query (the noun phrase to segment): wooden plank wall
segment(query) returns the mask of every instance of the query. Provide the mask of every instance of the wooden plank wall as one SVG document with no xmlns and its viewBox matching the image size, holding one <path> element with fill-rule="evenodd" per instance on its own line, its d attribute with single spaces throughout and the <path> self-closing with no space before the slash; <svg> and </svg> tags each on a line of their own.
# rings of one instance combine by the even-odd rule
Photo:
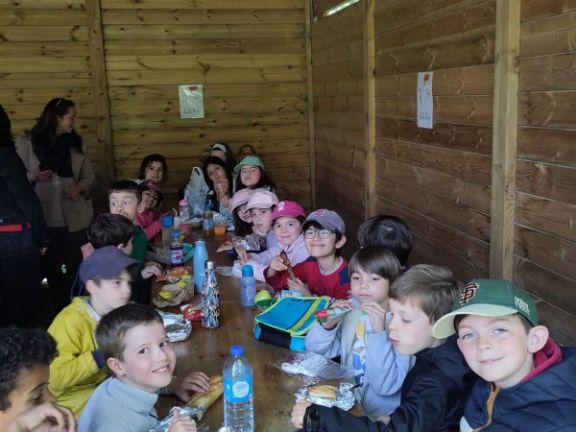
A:
<svg viewBox="0 0 576 432">
<path fill-rule="evenodd" d="M 441 264 L 449 267 L 463 280 L 487 275 L 489 259 L 492 108 L 495 1 L 464 1 L 460 0 L 428 1 L 413 0 L 407 1 L 390 0 L 376 3 L 375 18 L 376 72 L 376 102 L 377 212 L 395 214 L 406 220 L 414 231 L 415 242 L 411 262 Z M 433 71 L 434 115 L 434 130 L 418 129 L 416 122 L 416 94 L 417 72 Z"/>
<path fill-rule="evenodd" d="M 0 1 L 0 104 L 3 104 L 12 120 L 14 134 L 18 135 L 31 128 L 47 102 L 54 97 L 64 97 L 73 100 L 77 106 L 78 122 L 77 127 L 84 140 L 95 168 L 99 172 L 93 92 L 88 54 L 88 44 L 87 21 L 83 0 L 45 0 L 41 1 Z"/>
<path fill-rule="evenodd" d="M 337 2 L 319 2 L 314 12 L 316 19 L 311 25 L 313 75 L 314 115 L 316 175 L 316 207 L 333 209 L 341 215 L 347 224 L 348 244 L 344 252 L 348 256 L 357 248 L 356 229 L 364 217 L 364 161 L 365 157 L 364 138 L 363 38 L 363 21 L 362 4 L 357 4 L 333 16 L 321 18 L 321 11 Z"/>
<path fill-rule="evenodd" d="M 305 0 L 220 0 L 216 1 L 100 0 L 105 46 L 105 63 L 111 108 L 114 161 L 117 178 L 135 178 L 140 161 L 146 154 L 159 152 L 167 155 L 170 172 L 167 183 L 168 192 L 175 192 L 177 187 L 186 183 L 192 166 L 198 165 L 209 146 L 216 142 L 228 142 L 235 151 L 244 143 L 253 144 L 260 153 L 281 197 L 296 199 L 307 207 L 311 205 L 305 37 Z M 6 106 L 13 120 L 16 134 L 32 127 L 44 104 L 53 97 L 68 97 L 78 104 L 79 127 L 99 172 L 96 138 L 95 104 L 88 46 L 87 18 L 83 0 L 23 0 L 18 2 L 0 1 L 0 103 Z M 179 120 L 178 84 L 205 84 L 205 119 Z"/>
<path fill-rule="evenodd" d="M 519 113 L 515 241 L 515 279 L 541 299 L 539 306 L 543 321 L 550 326 L 556 337 L 572 344 L 576 342 L 576 241 L 576 67 L 576 3 L 565 0 L 549 1 L 523 0 L 521 9 L 522 15 L 519 78 Z"/>
<path fill-rule="evenodd" d="M 216 1 L 102 0 L 107 70 L 110 93 L 114 150 L 117 174 L 122 177 L 133 177 L 143 156 L 157 151 L 167 156 L 169 165 L 168 190 L 174 192 L 177 187 L 186 183 L 191 167 L 197 165 L 209 146 L 216 142 L 226 142 L 236 151 L 243 144 L 253 144 L 261 154 L 270 176 L 277 184 L 279 197 L 299 200 L 305 206 L 310 207 L 310 176 L 304 23 L 304 0 L 220 0 Z M 179 120 L 178 84 L 204 84 L 205 119 Z"/>
</svg>

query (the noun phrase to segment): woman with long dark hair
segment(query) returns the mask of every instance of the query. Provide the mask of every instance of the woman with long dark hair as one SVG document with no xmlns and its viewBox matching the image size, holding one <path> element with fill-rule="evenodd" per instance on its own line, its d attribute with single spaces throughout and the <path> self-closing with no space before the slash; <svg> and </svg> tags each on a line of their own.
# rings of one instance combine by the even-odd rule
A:
<svg viewBox="0 0 576 432">
<path fill-rule="evenodd" d="M 81 137 L 75 130 L 76 110 L 74 102 L 64 98 L 56 98 L 48 102 L 30 133 L 19 139 L 17 144 L 18 152 L 28 171 L 28 175 L 42 204 L 47 225 L 50 242 L 45 261 L 45 273 L 53 295 L 56 313 L 70 301 L 70 292 L 81 258 L 80 246 L 86 243 L 86 230 L 92 220 L 93 214 L 92 200 L 90 195 L 95 179 L 91 164 Z"/>
<path fill-rule="evenodd" d="M 16 152 L 9 119 L 3 107 L 0 104 L 0 204 L 0 264 L 0 327 L 11 325 L 25 326 L 31 324 L 32 305 L 39 296 L 40 276 L 40 249 L 45 247 L 48 241 L 45 223 L 40 203 L 26 176 L 26 170 Z"/>
</svg>

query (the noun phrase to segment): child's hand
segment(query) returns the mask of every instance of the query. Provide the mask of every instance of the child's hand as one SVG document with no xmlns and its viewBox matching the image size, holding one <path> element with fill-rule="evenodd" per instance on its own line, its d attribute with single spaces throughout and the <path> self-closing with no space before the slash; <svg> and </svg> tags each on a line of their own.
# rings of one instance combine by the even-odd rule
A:
<svg viewBox="0 0 576 432">
<path fill-rule="evenodd" d="M 244 264 L 249 260 L 249 257 L 247 252 L 243 247 L 237 246 L 235 249 L 241 263 Z"/>
<path fill-rule="evenodd" d="M 274 256 L 272 260 L 269 267 L 274 270 L 274 271 L 279 272 L 287 270 L 287 267 L 280 256 Z"/>
<path fill-rule="evenodd" d="M 215 191 L 219 200 L 223 197 L 227 196 L 229 192 L 229 188 L 228 181 L 226 180 L 219 180 L 221 181 L 216 181 L 214 184 Z"/>
<path fill-rule="evenodd" d="M 292 290 L 300 292 L 303 296 L 311 296 L 311 294 L 308 288 L 308 285 L 304 283 L 299 279 L 291 280 L 293 279 L 288 279 L 287 284 L 288 288 Z"/>
<path fill-rule="evenodd" d="M 250 259 L 250 257 L 248 253 L 243 249 L 241 250 L 244 251 L 240 254 L 238 254 L 239 262 L 240 260 L 241 265 L 244 265 L 248 263 Z"/>
<path fill-rule="evenodd" d="M 381 332 L 385 329 L 386 319 L 386 310 L 379 304 L 372 301 L 368 301 L 362 304 L 362 311 L 366 312 L 371 322 L 373 328 L 373 332 Z"/>
<path fill-rule="evenodd" d="M 306 410 L 312 403 L 306 400 L 299 400 L 293 408 L 291 416 L 291 420 L 294 426 L 299 429 L 303 427 L 303 423 Z"/>
<path fill-rule="evenodd" d="M 161 265 L 155 262 L 149 262 L 147 263 L 146 263 L 141 271 L 141 274 L 144 279 L 146 279 L 150 278 L 154 276 L 158 277 L 162 274 L 162 270 Z"/>
<path fill-rule="evenodd" d="M 391 417 L 389 416 L 384 416 L 386 415 L 377 417 L 377 421 L 385 423 L 387 425 L 390 421 Z"/>
<path fill-rule="evenodd" d="M 11 423 L 8 428 L 8 432 L 75 432 L 76 428 L 74 418 L 71 412 L 66 408 L 57 405 L 51 402 L 47 402 L 36 407 L 22 414 Z"/>
<path fill-rule="evenodd" d="M 180 416 L 179 412 L 175 412 L 173 420 L 168 431 L 169 432 L 197 432 L 196 423 L 190 416 Z"/>
<path fill-rule="evenodd" d="M 347 314 L 343 314 L 333 319 L 327 320 L 321 324 L 324 328 L 328 330 L 332 329 L 341 321 L 346 318 Z M 352 305 L 349 300 L 340 299 L 334 301 L 330 306 L 330 308 L 343 307 L 352 309 Z"/>
<path fill-rule="evenodd" d="M 202 393 L 208 391 L 210 387 L 209 382 L 209 377 L 205 373 L 201 372 L 193 372 L 186 377 L 182 382 L 173 389 L 169 389 L 172 393 L 176 394 L 182 401 L 187 402 L 191 399 L 193 392 Z"/>
</svg>

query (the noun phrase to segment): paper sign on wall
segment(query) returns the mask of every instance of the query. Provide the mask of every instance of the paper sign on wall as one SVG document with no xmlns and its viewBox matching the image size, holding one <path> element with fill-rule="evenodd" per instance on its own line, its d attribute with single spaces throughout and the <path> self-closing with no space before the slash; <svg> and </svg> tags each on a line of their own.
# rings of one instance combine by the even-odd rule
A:
<svg viewBox="0 0 576 432">
<path fill-rule="evenodd" d="M 179 93 L 180 115 L 180 119 L 204 118 L 203 91 L 203 85 L 179 85 Z"/>
<path fill-rule="evenodd" d="M 417 127 L 431 129 L 433 128 L 433 94 L 432 90 L 433 72 L 419 72 L 417 80 Z"/>
</svg>

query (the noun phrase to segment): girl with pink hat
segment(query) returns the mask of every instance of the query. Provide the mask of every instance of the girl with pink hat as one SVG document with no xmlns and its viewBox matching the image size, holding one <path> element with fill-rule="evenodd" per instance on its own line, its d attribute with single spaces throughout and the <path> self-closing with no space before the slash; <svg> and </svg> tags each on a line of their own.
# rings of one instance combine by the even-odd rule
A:
<svg viewBox="0 0 576 432">
<path fill-rule="evenodd" d="M 265 273 L 267 268 L 271 267 L 278 271 L 283 271 L 287 268 L 284 259 L 280 256 L 282 252 L 287 257 L 290 264 L 295 265 L 306 260 L 309 256 L 301 231 L 301 227 L 306 215 L 305 211 L 300 204 L 294 201 L 280 201 L 271 212 L 270 217 L 272 224 L 272 228 L 271 232 L 277 242 L 261 253 L 249 253 L 250 258 L 248 261 L 239 263 L 234 266 L 234 275 L 241 276 L 241 265 L 246 264 L 252 265 L 254 272 L 254 277 L 259 281 L 265 281 Z"/>
</svg>

